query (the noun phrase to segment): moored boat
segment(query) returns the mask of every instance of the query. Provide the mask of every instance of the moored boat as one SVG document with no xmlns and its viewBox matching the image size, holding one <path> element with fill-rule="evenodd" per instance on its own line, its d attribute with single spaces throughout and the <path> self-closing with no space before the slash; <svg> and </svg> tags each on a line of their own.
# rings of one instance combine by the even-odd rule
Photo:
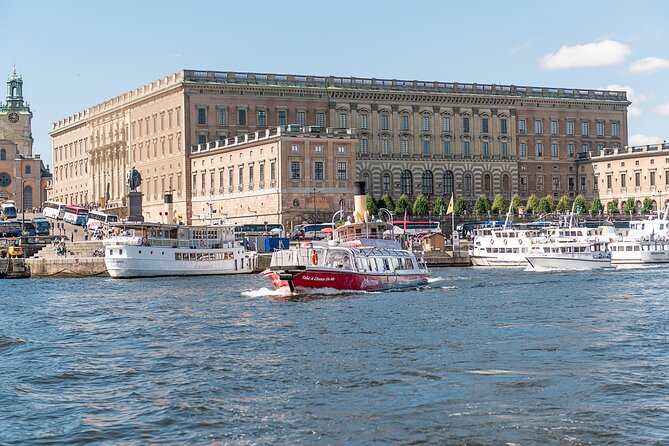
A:
<svg viewBox="0 0 669 446">
<path fill-rule="evenodd" d="M 388 213 L 389 221 L 367 221 L 366 214 L 364 183 L 356 181 L 354 221 L 337 226 L 333 231 L 333 240 L 305 243 L 287 250 L 278 250 L 273 253 L 270 267 L 261 274 L 270 280 L 276 288 L 288 287 L 291 291 L 300 293 L 321 289 L 332 289 L 342 291 L 369 291 L 396 290 L 419 287 L 427 284 L 430 272 L 427 267 L 415 257 L 413 252 L 403 249 L 392 235 L 392 216 Z M 337 215 L 340 211 L 333 218 L 333 223 Z"/>
<path fill-rule="evenodd" d="M 154 223 L 119 223 L 110 225 L 119 234 L 104 240 L 105 249 L 104 260 L 110 276 L 116 278 L 168 276 L 213 275 L 251 273 L 255 268 L 257 261 L 257 253 L 246 249 L 243 242 L 235 239 L 233 226 L 208 225 L 203 226 L 174 225 Z"/>
<path fill-rule="evenodd" d="M 669 263 L 669 221 L 668 217 L 669 209 L 669 205 L 667 205 L 662 216 L 655 218 L 650 217 L 643 220 L 635 220 L 630 222 L 627 235 L 612 242 L 610 246 L 613 265 L 631 265 L 661 263 Z"/>
<path fill-rule="evenodd" d="M 562 242 L 551 242 L 539 245 L 534 252 L 526 257 L 528 264 L 534 269 L 559 269 L 582 270 L 605 268 L 611 267 L 611 255 L 607 248 L 607 243 L 602 241 L 590 242 L 583 240 L 573 240 Z"/>
</svg>

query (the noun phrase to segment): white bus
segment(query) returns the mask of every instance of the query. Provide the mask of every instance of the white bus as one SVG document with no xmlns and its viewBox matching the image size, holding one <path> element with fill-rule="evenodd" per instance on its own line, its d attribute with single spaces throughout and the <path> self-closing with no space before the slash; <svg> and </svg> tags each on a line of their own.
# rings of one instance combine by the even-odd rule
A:
<svg viewBox="0 0 669 446">
<path fill-rule="evenodd" d="M 64 217 L 65 205 L 67 204 L 53 201 L 44 202 L 42 214 L 46 217 L 58 220 L 62 220 Z"/>
<path fill-rule="evenodd" d="M 118 217 L 114 215 L 110 215 L 99 211 L 90 211 L 88 214 L 87 228 L 92 231 L 100 229 L 109 223 L 116 222 L 118 221 Z"/>
</svg>

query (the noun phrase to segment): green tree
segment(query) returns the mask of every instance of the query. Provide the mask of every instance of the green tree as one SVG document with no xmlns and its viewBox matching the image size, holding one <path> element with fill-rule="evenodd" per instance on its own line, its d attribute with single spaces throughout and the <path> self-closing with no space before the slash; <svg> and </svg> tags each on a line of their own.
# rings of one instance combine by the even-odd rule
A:
<svg viewBox="0 0 669 446">
<path fill-rule="evenodd" d="M 642 212 L 646 214 L 651 213 L 653 209 L 653 207 L 654 201 L 650 198 L 646 197 L 643 201 L 642 208 Z"/>
<path fill-rule="evenodd" d="M 410 204 L 409 198 L 406 194 L 402 194 L 398 199 L 395 205 L 395 214 L 403 218 L 404 214 L 411 215 Z"/>
<path fill-rule="evenodd" d="M 566 212 L 570 210 L 571 210 L 571 202 L 567 195 L 563 195 L 558 202 L 555 208 L 557 212 Z"/>
<path fill-rule="evenodd" d="M 634 198 L 630 197 L 623 204 L 623 209 L 625 213 L 634 213 L 636 210 L 636 206 Z"/>
<path fill-rule="evenodd" d="M 574 209 L 576 214 L 580 214 L 584 212 L 586 212 L 587 208 L 585 199 L 583 195 L 581 194 L 580 194 L 575 197 L 574 204 L 575 204 Z M 600 204 L 601 206 L 601 201 Z"/>
<path fill-rule="evenodd" d="M 370 192 L 366 196 L 366 202 L 367 210 L 370 216 L 375 215 L 378 213 L 378 207 L 376 201 Z"/>
<path fill-rule="evenodd" d="M 607 212 L 609 215 L 613 215 L 619 213 L 619 204 L 618 199 L 613 198 L 610 202 L 608 202 L 606 206 Z"/>
<path fill-rule="evenodd" d="M 499 213 L 506 212 L 507 208 L 507 205 L 502 194 L 497 194 L 495 197 L 491 206 L 491 211 L 494 212 Z"/>
<path fill-rule="evenodd" d="M 436 215 L 445 215 L 447 208 L 444 202 L 444 200 L 442 196 L 438 196 L 435 200 L 433 208 L 433 214 Z"/>
<path fill-rule="evenodd" d="M 528 198 L 526 206 L 526 211 L 529 212 L 535 213 L 538 209 L 539 201 L 536 195 L 537 194 L 532 193 Z"/>
<path fill-rule="evenodd" d="M 392 212 L 395 211 L 395 204 L 391 196 L 387 193 L 383 195 L 381 199 L 384 203 L 384 207 L 390 211 Z"/>
<path fill-rule="evenodd" d="M 459 216 L 464 215 L 465 212 L 467 212 L 467 205 L 465 199 L 461 197 L 460 197 L 455 201 L 454 206 L 454 211 L 455 215 Z"/>
<path fill-rule="evenodd" d="M 551 195 L 545 195 L 539 202 L 537 209 L 538 212 L 546 214 L 549 213 L 553 212 L 554 207 L 554 203 Z"/>
<path fill-rule="evenodd" d="M 521 199 L 519 195 L 518 194 L 514 194 L 511 201 L 512 205 L 512 209 L 514 213 L 518 213 L 518 209 L 521 205 Z"/>
<path fill-rule="evenodd" d="M 594 215 L 600 215 L 598 214 L 604 210 L 603 206 L 599 197 L 597 197 L 593 199 L 593 200 L 590 207 L 590 212 Z"/>
<path fill-rule="evenodd" d="M 429 214 L 428 202 L 426 197 L 421 191 L 416 198 L 413 205 L 413 215 L 420 216 L 424 216 Z"/>
<path fill-rule="evenodd" d="M 478 214 L 486 214 L 490 209 L 490 202 L 488 198 L 485 194 L 480 194 L 477 199 L 474 206 L 474 212 Z"/>
</svg>

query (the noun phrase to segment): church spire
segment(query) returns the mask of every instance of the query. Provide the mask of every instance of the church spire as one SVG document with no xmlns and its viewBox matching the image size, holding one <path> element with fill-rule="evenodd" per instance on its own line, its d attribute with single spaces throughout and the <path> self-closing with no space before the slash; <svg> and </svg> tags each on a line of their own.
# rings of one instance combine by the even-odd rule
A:
<svg viewBox="0 0 669 446">
<path fill-rule="evenodd" d="M 27 106 L 24 102 L 22 92 L 23 82 L 21 76 L 17 74 L 15 65 L 14 64 L 12 74 L 8 77 L 7 84 L 7 95 L 5 109 L 22 110 L 27 110 Z"/>
</svg>

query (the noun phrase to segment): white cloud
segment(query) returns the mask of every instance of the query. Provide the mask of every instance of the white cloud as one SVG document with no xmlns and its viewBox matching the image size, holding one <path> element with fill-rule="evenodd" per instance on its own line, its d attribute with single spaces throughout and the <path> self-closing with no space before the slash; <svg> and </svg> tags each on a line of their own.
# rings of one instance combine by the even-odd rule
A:
<svg viewBox="0 0 669 446">
<path fill-rule="evenodd" d="M 628 85 L 611 84 L 604 87 L 598 88 L 604 90 L 625 91 L 627 94 L 627 99 L 634 103 L 641 103 L 646 101 L 648 99 L 642 95 L 637 95 L 632 87 Z"/>
<path fill-rule="evenodd" d="M 669 60 L 660 58 L 653 57 L 649 57 L 644 59 L 638 60 L 632 63 L 629 68 L 629 72 L 632 74 L 651 74 L 661 70 L 669 68 Z"/>
<path fill-rule="evenodd" d="M 567 68 L 584 67 L 610 66 L 622 63 L 631 51 L 630 46 L 611 40 L 604 40 L 602 41 L 569 47 L 565 46 L 561 47 L 556 53 L 549 53 L 540 60 L 540 67 L 546 70 L 554 70 Z"/>
<path fill-rule="evenodd" d="M 637 118 L 641 116 L 642 114 L 642 109 L 639 107 L 633 106 L 629 106 L 628 109 L 628 118 Z"/>
<path fill-rule="evenodd" d="M 634 134 L 629 137 L 628 145 L 631 146 L 651 145 L 658 144 L 662 144 L 662 138 L 640 134 Z"/>
<path fill-rule="evenodd" d="M 668 116 L 669 118 L 669 103 L 668 103 L 658 106 L 654 109 L 655 113 L 656 113 L 663 116 Z"/>
</svg>

